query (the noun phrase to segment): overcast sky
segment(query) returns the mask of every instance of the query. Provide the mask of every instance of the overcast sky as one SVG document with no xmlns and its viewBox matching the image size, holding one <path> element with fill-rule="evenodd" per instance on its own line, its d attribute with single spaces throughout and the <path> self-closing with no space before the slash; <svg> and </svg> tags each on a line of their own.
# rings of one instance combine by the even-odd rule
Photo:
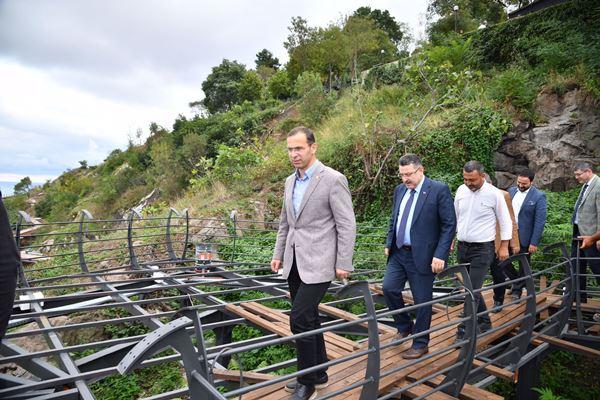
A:
<svg viewBox="0 0 600 400">
<path fill-rule="evenodd" d="M 190 0 L 0 0 L 0 181 L 17 181 L 26 176 L 38 183 L 55 177 L 69 168 L 79 167 L 79 160 L 87 160 L 90 165 L 101 163 L 112 150 L 126 147 L 129 138 L 140 128 L 147 137 L 149 123 L 155 122 L 170 130 L 178 114 L 190 115 L 188 103 L 202 98 L 201 84 L 212 68 L 226 58 L 242 62 L 249 68 L 254 68 L 255 54 L 263 48 L 270 49 L 283 63 L 288 59 L 283 45 L 291 18 L 300 15 L 312 26 L 324 26 L 364 5 L 390 11 L 397 21 L 408 23 L 417 39 L 422 36 L 427 0 L 336 1 L 320 0 L 301 1 L 231 0 L 210 1 Z"/>
</svg>

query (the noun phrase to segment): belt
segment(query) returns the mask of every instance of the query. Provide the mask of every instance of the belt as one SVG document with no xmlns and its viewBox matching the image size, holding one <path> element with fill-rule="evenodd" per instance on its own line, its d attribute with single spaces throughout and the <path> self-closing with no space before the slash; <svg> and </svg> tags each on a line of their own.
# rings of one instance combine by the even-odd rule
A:
<svg viewBox="0 0 600 400">
<path fill-rule="evenodd" d="M 408 251 L 412 251 L 412 246 L 408 245 L 404 245 L 400 248 L 403 250 Z"/>
<path fill-rule="evenodd" d="M 465 246 L 480 246 L 489 245 L 490 243 L 494 243 L 494 241 L 484 242 L 471 242 L 459 241 L 458 243 Z"/>
</svg>

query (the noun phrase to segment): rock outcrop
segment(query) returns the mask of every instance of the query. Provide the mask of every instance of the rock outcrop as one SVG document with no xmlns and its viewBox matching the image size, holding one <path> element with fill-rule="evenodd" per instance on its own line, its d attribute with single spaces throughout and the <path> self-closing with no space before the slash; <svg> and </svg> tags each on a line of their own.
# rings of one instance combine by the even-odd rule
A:
<svg viewBox="0 0 600 400">
<path fill-rule="evenodd" d="M 529 122 L 513 121 L 513 128 L 504 138 L 494 157 L 494 164 L 499 187 L 505 188 L 514 184 L 518 170 L 526 166 L 536 173 L 536 185 L 541 188 L 556 191 L 564 191 L 578 185 L 573 175 L 573 165 L 579 161 L 587 161 L 598 167 L 600 159 L 600 108 L 598 102 L 584 96 L 580 90 L 574 88 L 563 95 L 552 93 L 543 93 L 538 96 L 536 103 L 537 113 L 546 122 L 535 125 Z"/>
</svg>

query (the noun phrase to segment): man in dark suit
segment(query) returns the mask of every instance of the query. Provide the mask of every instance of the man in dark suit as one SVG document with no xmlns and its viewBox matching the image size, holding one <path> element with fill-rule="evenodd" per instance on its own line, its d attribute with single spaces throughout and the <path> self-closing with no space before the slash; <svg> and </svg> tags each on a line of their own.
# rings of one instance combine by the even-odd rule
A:
<svg viewBox="0 0 600 400">
<path fill-rule="evenodd" d="M 402 293 L 408 280 L 415 304 L 425 303 L 432 300 L 433 284 L 435 274 L 441 271 L 446 263 L 456 228 L 456 219 L 450 190 L 446 184 L 424 177 L 424 169 L 419 157 L 413 154 L 406 154 L 399 159 L 399 171 L 403 184 L 397 186 L 394 193 L 393 209 L 390 220 L 385 250 L 388 260 L 383 286 L 384 297 L 390 310 L 396 310 L 404 307 Z M 406 313 L 394 316 L 399 338 L 407 337 L 411 332 L 415 334 L 428 330 L 431 322 L 432 308 L 428 306 L 417 309 L 415 325 Z M 403 357 L 407 359 L 419 358 L 428 352 L 429 334 L 414 338 L 411 349 L 403 353 Z"/>
<path fill-rule="evenodd" d="M 19 255 L 10 225 L 5 207 L 2 200 L 2 195 L 0 191 L 0 339 L 4 336 L 12 311 L 15 294 L 16 285 L 17 269 L 19 259 Z"/>
<path fill-rule="evenodd" d="M 545 194 L 532 185 L 535 175 L 530 169 L 525 169 L 518 173 L 517 180 L 517 186 L 509 188 L 508 191 L 511 197 L 514 212 L 518 227 L 518 233 L 520 249 L 520 253 L 528 253 L 528 260 L 530 261 L 531 254 L 535 253 L 541 240 L 547 216 L 547 202 Z M 520 298 L 524 284 L 524 280 L 513 285 L 512 294 L 513 298 Z M 518 276 L 509 276 L 512 280 Z"/>
</svg>

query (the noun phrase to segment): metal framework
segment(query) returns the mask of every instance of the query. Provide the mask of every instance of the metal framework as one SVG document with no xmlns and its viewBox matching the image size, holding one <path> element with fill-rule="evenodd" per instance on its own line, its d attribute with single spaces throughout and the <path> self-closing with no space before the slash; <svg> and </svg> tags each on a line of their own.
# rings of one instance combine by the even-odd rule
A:
<svg viewBox="0 0 600 400">
<path fill-rule="evenodd" d="M 253 371 L 244 371 L 240 355 L 254 350 L 292 343 L 295 339 L 317 333 L 284 334 L 281 322 L 266 323 L 247 311 L 269 309 L 270 317 L 286 319 L 286 309 L 273 309 L 287 300 L 287 282 L 268 268 L 278 223 L 240 219 L 235 211 L 228 219 L 190 217 L 187 211 L 170 210 L 165 218 L 145 218 L 132 210 L 124 220 L 95 220 L 89 212 L 83 210 L 72 223 L 34 224 L 27 214 L 20 211 L 15 236 L 22 258 L 17 293 L 9 330 L 1 344 L 0 399 L 96 399 L 92 385 L 110 376 L 175 361 L 179 363 L 186 376 L 188 387 L 154 395 L 150 399 L 169 399 L 187 395 L 194 399 L 261 398 L 259 394 L 309 370 L 281 374 L 281 369 L 296 365 L 293 358 Z M 564 243 L 550 244 L 536 260 L 534 272 L 526 255 L 515 255 L 501 265 L 502 269 L 518 265 L 522 278 L 473 290 L 466 265 L 452 266 L 436 277 L 434 301 L 394 311 L 386 309 L 380 289 L 386 262 L 380 248 L 386 228 L 359 226 L 353 280 L 349 285 L 333 282 L 322 311 L 323 327 L 318 331 L 336 339 L 330 343 L 336 355 L 325 364 L 334 372 L 348 365 L 358 365 L 365 373 L 349 384 L 319 395 L 319 400 L 353 392 L 357 399 L 385 399 L 405 395 L 422 399 L 438 391 L 457 397 L 466 385 L 483 388 L 500 376 L 510 376 L 539 360 L 550 344 L 534 342 L 547 336 L 596 342 L 598 322 L 593 319 L 597 288 L 588 287 L 588 303 L 582 303 L 578 277 L 594 277 L 575 268 L 582 259 L 578 252 L 571 258 Z M 383 360 L 416 336 L 400 339 L 389 336 L 394 314 L 409 313 L 426 306 L 433 306 L 435 321 L 427 333 L 441 344 L 421 359 L 384 368 Z M 486 294 L 496 286 L 505 287 L 524 280 L 526 292 L 521 298 L 507 302 L 490 332 L 478 332 L 474 293 Z M 239 324 L 260 328 L 264 334 L 258 338 L 234 342 L 232 332 Z M 91 339 L 80 332 L 137 326 L 122 336 Z M 459 322 L 467 326 L 465 339 L 448 342 Z M 520 374 L 520 393 L 531 392 L 531 382 Z M 442 367 L 421 374 L 420 365 L 434 361 Z M 239 375 L 225 373 L 232 359 L 236 361 Z M 410 377 L 401 384 L 387 384 L 397 376 Z M 351 305 L 364 311 L 355 315 L 347 311 Z M 352 347 L 347 352 L 335 340 Z"/>
</svg>

